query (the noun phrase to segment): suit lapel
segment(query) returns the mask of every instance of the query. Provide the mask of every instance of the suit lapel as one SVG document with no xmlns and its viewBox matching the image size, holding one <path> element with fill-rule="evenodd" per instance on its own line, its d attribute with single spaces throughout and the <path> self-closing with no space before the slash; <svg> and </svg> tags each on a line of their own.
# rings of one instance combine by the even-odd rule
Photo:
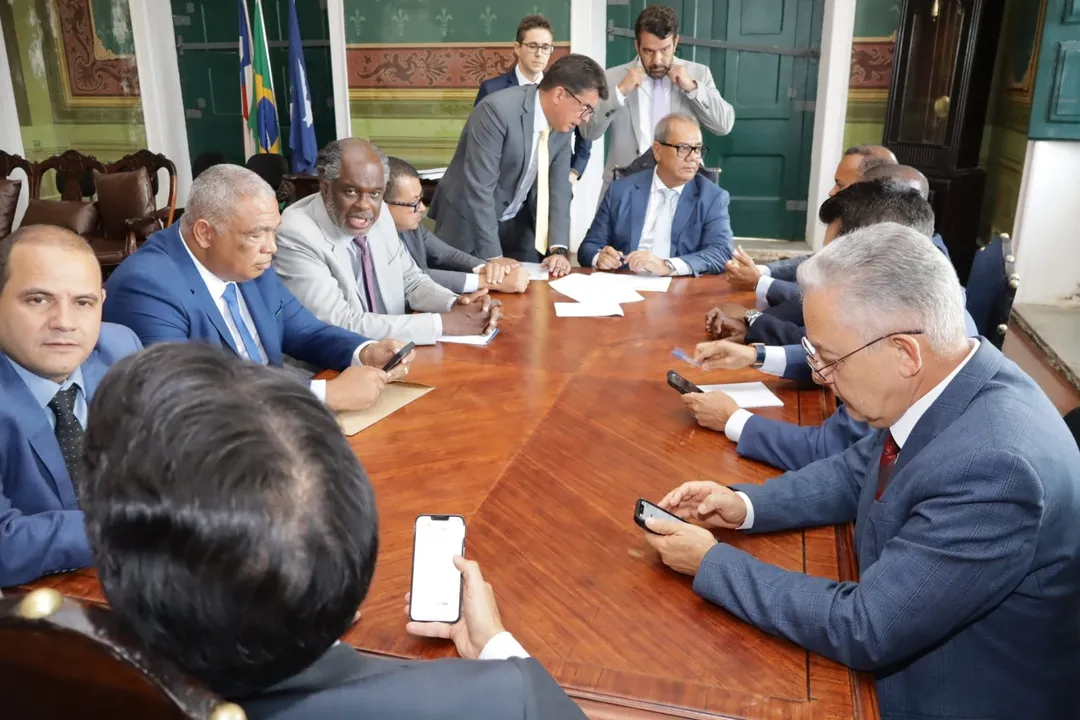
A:
<svg viewBox="0 0 1080 720">
<path fill-rule="evenodd" d="M 672 224 L 670 239 L 670 255 L 674 257 L 684 254 L 681 248 L 686 246 L 681 241 L 680 236 L 697 204 L 698 188 L 695 181 L 691 180 L 684 188 L 679 198 Z"/>
<path fill-rule="evenodd" d="M 359 282 L 353 270 L 353 261 L 350 246 L 354 240 L 350 239 L 346 242 L 334 241 L 333 238 L 343 238 L 345 231 L 334 224 L 327 211 L 320 195 L 312 196 L 312 201 L 308 208 L 309 213 L 319 227 L 326 242 L 330 244 L 331 253 L 336 261 L 346 272 L 352 292 L 364 308 L 368 310 L 366 298 L 359 288 Z"/>
<path fill-rule="evenodd" d="M 166 251 L 172 258 L 188 286 L 199 308 L 210 320 L 219 333 L 222 341 L 238 355 L 239 351 L 215 301 L 211 296 L 199 272 L 185 247 L 179 231 L 179 224 L 175 224 L 165 231 L 173 234 L 164 245 Z"/>
<path fill-rule="evenodd" d="M 638 179 L 631 193 L 630 221 L 631 225 L 630 252 L 637 251 L 642 236 L 649 202 L 653 173 L 641 173 L 642 177 Z"/>
<path fill-rule="evenodd" d="M 516 66 L 503 76 L 506 84 L 504 89 L 518 86 L 517 76 L 515 70 Z"/>
<path fill-rule="evenodd" d="M 522 162 L 520 171 L 515 183 L 515 188 L 521 183 L 521 179 L 525 174 L 531 161 L 532 141 L 532 135 L 535 122 L 535 86 L 530 86 L 530 90 L 525 93 L 525 99 L 523 108 L 524 112 L 522 116 Z"/>
<path fill-rule="evenodd" d="M 47 478 L 64 508 L 78 509 L 70 476 L 66 466 L 54 431 L 45 414 L 47 410 L 42 408 L 10 364 L 10 360 L 0 354 L 0 388 L 5 396 L 5 404 L 45 470 Z M 84 382 L 88 382 L 84 370 Z M 84 388 L 88 398 L 90 393 Z"/>
<path fill-rule="evenodd" d="M 244 299 L 267 357 L 268 364 L 276 367 L 282 365 L 281 339 L 274 313 L 277 309 L 268 307 L 257 285 L 257 280 L 237 284 L 240 292 Z M 272 267 L 265 272 L 274 272 Z"/>
</svg>

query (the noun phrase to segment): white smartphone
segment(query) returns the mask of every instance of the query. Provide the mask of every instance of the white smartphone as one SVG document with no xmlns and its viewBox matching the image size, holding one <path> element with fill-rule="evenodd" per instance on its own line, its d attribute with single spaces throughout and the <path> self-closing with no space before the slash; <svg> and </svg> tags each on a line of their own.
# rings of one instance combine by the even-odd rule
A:
<svg viewBox="0 0 1080 720">
<path fill-rule="evenodd" d="M 417 622 L 435 622 L 456 623 L 460 617 L 462 593 L 462 576 L 451 560 L 457 555 L 464 555 L 465 533 L 464 519 L 457 515 L 421 515 L 415 520 L 410 606 L 410 619 Z"/>
</svg>

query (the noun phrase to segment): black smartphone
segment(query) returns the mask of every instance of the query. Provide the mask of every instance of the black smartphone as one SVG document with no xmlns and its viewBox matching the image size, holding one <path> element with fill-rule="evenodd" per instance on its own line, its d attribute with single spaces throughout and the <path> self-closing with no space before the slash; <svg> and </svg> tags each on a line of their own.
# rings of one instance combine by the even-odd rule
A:
<svg viewBox="0 0 1080 720">
<path fill-rule="evenodd" d="M 440 622 L 452 624 L 460 619 L 463 584 L 461 574 L 453 564 L 453 556 L 464 555 L 465 543 L 465 524 L 463 518 L 457 515 L 420 515 L 415 522 L 413 559 L 409 616 L 415 622 Z"/>
<path fill-rule="evenodd" d="M 645 520 L 649 518 L 657 518 L 682 522 L 687 522 L 679 517 L 658 507 L 658 506 L 646 500 L 639 498 L 636 504 L 634 516 L 635 523 L 640 527 L 648 532 L 653 532 L 645 526 Z"/>
<path fill-rule="evenodd" d="M 405 357 L 415 348 L 415 343 L 411 342 L 407 344 L 400 350 L 384 365 L 383 370 L 385 372 L 389 372 L 402 362 Z"/>
<path fill-rule="evenodd" d="M 677 390 L 680 394 L 699 393 L 703 392 L 698 386 L 684 378 L 674 371 L 669 370 L 667 376 L 667 381 L 670 386 Z"/>
</svg>

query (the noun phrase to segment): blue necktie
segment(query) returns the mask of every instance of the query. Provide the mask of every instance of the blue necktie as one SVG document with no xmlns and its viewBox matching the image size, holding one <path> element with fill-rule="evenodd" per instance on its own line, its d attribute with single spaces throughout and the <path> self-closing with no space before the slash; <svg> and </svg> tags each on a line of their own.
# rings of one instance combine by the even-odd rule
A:
<svg viewBox="0 0 1080 720">
<path fill-rule="evenodd" d="M 237 328 L 249 360 L 261 364 L 266 364 L 266 360 L 261 353 L 253 336 L 243 319 L 240 311 L 237 293 L 237 287 L 235 283 L 229 283 L 223 295 L 232 318 Z"/>
</svg>

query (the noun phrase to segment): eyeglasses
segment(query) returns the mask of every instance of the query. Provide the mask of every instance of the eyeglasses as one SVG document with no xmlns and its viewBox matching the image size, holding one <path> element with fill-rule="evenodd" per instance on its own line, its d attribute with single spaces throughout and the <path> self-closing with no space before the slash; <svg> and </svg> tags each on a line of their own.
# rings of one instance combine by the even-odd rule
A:
<svg viewBox="0 0 1080 720">
<path fill-rule="evenodd" d="M 815 375 L 822 384 L 831 384 L 831 380 L 826 377 L 826 371 L 830 371 L 845 360 L 883 340 L 900 335 L 921 335 L 925 332 L 921 330 L 910 330 L 890 333 L 877 338 L 832 362 L 820 367 L 817 366 L 817 351 L 807 337 L 803 337 L 801 343 L 806 355 L 807 363 Z"/>
<path fill-rule="evenodd" d="M 594 108 L 586 104 L 572 92 L 564 88 L 562 88 L 582 106 L 581 119 L 586 121 L 594 112 Z"/>
<path fill-rule="evenodd" d="M 420 206 L 423 202 L 422 197 L 413 202 L 409 203 L 397 201 L 384 200 L 385 204 L 393 206 L 411 208 L 414 213 L 420 213 Z"/>
<path fill-rule="evenodd" d="M 670 144 L 665 142 L 657 141 L 657 143 L 665 147 L 674 148 L 679 158 L 686 159 L 692 154 L 696 152 L 700 157 L 704 157 L 708 153 L 709 147 L 702 145 L 695 146 L 684 144 Z"/>
<path fill-rule="evenodd" d="M 538 55 L 548 55 L 554 50 L 554 46 L 547 44 L 540 44 L 533 42 L 528 43 L 520 43 L 518 44 L 527 49 L 532 53 Z"/>
</svg>

